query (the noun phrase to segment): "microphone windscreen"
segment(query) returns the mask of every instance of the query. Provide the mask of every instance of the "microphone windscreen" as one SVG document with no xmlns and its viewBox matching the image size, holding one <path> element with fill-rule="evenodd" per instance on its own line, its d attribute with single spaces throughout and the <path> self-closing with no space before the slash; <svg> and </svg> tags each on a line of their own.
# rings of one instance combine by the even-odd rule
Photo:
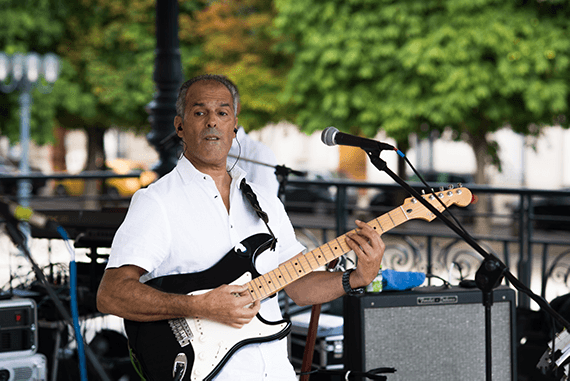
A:
<svg viewBox="0 0 570 381">
<path fill-rule="evenodd" d="M 333 146 L 336 145 L 334 138 L 339 129 L 336 128 L 331 126 L 324 129 L 321 135 L 321 139 L 323 143 L 329 146 Z"/>
</svg>

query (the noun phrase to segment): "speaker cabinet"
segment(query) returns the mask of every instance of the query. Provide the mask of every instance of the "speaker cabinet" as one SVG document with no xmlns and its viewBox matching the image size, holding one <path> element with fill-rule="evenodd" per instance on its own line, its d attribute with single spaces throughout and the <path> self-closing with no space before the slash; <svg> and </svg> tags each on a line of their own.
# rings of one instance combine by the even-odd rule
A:
<svg viewBox="0 0 570 381">
<path fill-rule="evenodd" d="M 0 359 L 18 357 L 32 355 L 36 353 L 38 344 L 37 319 L 37 307 L 35 301 L 31 299 L 24 299 L 14 298 L 0 301 Z"/>
<path fill-rule="evenodd" d="M 47 381 L 47 373 L 46 358 L 43 354 L 37 353 L 31 356 L 23 356 L 18 358 L 6 359 L 0 359 L 0 381 Z"/>
<path fill-rule="evenodd" d="M 367 371 L 379 367 L 396 367 L 396 373 L 387 375 L 390 381 L 465 381 L 482 380 L 486 378 L 485 308 L 482 303 L 482 292 L 478 289 L 423 287 L 413 291 L 385 292 L 344 298 L 345 370 Z M 516 381 L 516 320 L 515 291 L 503 285 L 493 291 L 493 304 L 491 308 L 492 362 L 492 381 Z"/>
</svg>

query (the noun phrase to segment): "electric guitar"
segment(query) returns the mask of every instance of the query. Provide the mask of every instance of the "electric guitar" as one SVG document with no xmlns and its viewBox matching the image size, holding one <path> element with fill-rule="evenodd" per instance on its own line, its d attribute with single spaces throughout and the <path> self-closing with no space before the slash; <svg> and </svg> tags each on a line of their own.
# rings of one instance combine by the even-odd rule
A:
<svg viewBox="0 0 570 381">
<path fill-rule="evenodd" d="M 281 339 L 289 333 L 292 324 L 287 320 L 269 322 L 258 314 L 251 322 L 239 329 L 205 319 L 191 317 L 149 322 L 124 321 L 129 343 L 142 367 L 147 381 L 161 381 L 173 379 L 175 372 L 181 374 L 180 380 L 211 380 L 238 349 L 249 344 Z M 303 255 L 287 261 L 274 270 L 262 275 L 255 270 L 255 259 L 271 245 L 271 235 L 261 233 L 249 237 L 232 249 L 214 266 L 202 272 L 164 276 L 150 280 L 147 284 L 164 292 L 193 295 L 205 293 L 223 284 L 246 284 L 253 299 L 261 300 L 275 294 L 296 280 L 338 258 L 351 250 L 346 243 L 345 234 Z M 370 226 L 381 234 L 409 220 L 418 219 L 432 221 L 436 216 L 415 198 L 407 198 L 401 206 L 369 222 Z M 439 211 L 453 204 L 464 207 L 471 203 L 473 194 L 466 188 L 451 188 L 423 196 Z"/>
</svg>

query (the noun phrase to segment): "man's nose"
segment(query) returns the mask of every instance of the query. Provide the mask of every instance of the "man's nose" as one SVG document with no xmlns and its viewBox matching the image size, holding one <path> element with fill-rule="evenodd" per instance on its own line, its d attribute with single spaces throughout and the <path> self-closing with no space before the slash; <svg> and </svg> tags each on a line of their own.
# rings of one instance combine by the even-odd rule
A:
<svg viewBox="0 0 570 381">
<path fill-rule="evenodd" d="M 217 117 L 215 114 L 211 114 L 208 116 L 207 123 L 207 127 L 216 127 L 217 125 Z"/>
</svg>

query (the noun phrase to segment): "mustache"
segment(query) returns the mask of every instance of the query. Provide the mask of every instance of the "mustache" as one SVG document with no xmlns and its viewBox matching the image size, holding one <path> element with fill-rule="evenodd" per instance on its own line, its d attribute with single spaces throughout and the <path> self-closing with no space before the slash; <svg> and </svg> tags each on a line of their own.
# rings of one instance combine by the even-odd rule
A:
<svg viewBox="0 0 570 381">
<path fill-rule="evenodd" d="M 220 131 L 215 127 L 208 127 L 208 128 L 202 131 L 200 135 L 201 138 L 204 138 L 208 136 L 214 136 L 220 138 L 223 136 L 222 132 Z"/>
</svg>

